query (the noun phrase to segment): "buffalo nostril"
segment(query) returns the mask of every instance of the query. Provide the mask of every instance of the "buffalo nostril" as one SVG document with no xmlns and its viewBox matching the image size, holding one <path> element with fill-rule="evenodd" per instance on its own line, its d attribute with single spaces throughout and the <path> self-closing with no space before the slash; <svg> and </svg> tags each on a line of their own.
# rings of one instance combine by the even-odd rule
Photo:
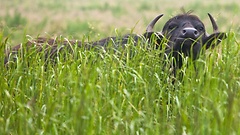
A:
<svg viewBox="0 0 240 135">
<path fill-rule="evenodd" d="M 195 28 L 184 28 L 182 31 L 182 35 L 186 37 L 194 37 L 192 36 L 196 37 L 200 34 L 199 33 Z"/>
<path fill-rule="evenodd" d="M 198 35 L 198 31 L 196 29 L 194 32 L 195 37 L 196 36 Z"/>
<path fill-rule="evenodd" d="M 184 30 L 182 32 L 183 34 L 187 34 L 185 33 L 188 31 Z"/>
</svg>

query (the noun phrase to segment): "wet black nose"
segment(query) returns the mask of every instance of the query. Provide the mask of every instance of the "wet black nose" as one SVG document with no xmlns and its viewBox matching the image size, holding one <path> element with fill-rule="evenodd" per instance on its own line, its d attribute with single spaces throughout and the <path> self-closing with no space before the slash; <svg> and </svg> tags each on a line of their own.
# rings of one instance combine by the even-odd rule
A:
<svg viewBox="0 0 240 135">
<path fill-rule="evenodd" d="M 197 38 L 199 36 L 199 32 L 194 28 L 184 28 L 182 31 L 182 36 L 188 38 Z"/>
</svg>

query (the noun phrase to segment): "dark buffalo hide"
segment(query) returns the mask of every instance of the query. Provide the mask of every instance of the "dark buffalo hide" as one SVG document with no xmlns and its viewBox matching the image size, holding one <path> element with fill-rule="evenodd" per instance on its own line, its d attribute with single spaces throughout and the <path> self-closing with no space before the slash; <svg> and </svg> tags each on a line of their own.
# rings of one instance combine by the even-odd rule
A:
<svg viewBox="0 0 240 135">
<path fill-rule="evenodd" d="M 11 60 L 14 55 L 18 54 L 22 47 L 23 46 L 27 48 L 34 46 L 39 52 L 45 50 L 45 58 L 53 58 L 57 53 L 66 48 L 72 53 L 71 49 L 73 46 L 82 47 L 89 49 L 93 47 L 102 47 L 104 48 L 111 44 L 118 47 L 120 46 L 124 47 L 128 42 L 130 38 L 136 46 L 140 42 L 146 42 L 154 48 L 159 49 L 165 49 L 166 56 L 174 58 L 174 62 L 172 62 L 173 69 L 177 69 L 182 67 L 182 62 L 183 57 L 189 57 L 193 60 L 197 59 L 202 49 L 207 49 L 212 48 L 218 45 L 222 40 L 222 39 L 226 38 L 226 34 L 218 31 L 218 27 L 215 21 L 212 16 L 208 13 L 213 29 L 213 34 L 208 34 L 203 23 L 197 16 L 190 13 L 184 13 L 173 17 L 168 20 L 163 27 L 162 31 L 153 31 L 154 26 L 159 19 L 164 15 L 162 14 L 159 15 L 150 22 L 146 29 L 145 33 L 141 35 L 133 34 L 128 34 L 121 37 L 108 37 L 98 41 L 90 42 L 70 41 L 66 40 L 62 40 L 43 38 L 40 37 L 34 40 L 28 42 L 24 45 L 20 44 L 11 48 L 5 52 L 6 56 L 4 62 L 6 64 Z"/>
</svg>

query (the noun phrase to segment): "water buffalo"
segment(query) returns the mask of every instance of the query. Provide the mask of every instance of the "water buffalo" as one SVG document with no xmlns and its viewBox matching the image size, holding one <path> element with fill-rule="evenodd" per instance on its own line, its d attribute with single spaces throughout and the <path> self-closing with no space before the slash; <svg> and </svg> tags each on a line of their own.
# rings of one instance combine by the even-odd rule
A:
<svg viewBox="0 0 240 135">
<path fill-rule="evenodd" d="M 27 42 L 26 47 L 36 45 L 39 51 L 43 50 L 42 44 L 47 44 L 47 47 L 45 46 L 47 49 L 46 57 L 50 57 L 53 56 L 62 49 L 71 47 L 74 45 L 80 47 L 85 47 L 89 48 L 97 46 L 106 47 L 110 42 L 116 45 L 125 46 L 123 45 L 127 44 L 130 38 L 134 41 L 137 46 L 138 41 L 143 42 L 148 42 L 150 46 L 154 46 L 154 48 L 159 49 L 164 48 L 166 56 L 172 57 L 175 59 L 172 65 L 174 69 L 182 68 L 182 58 L 188 56 L 193 60 L 197 59 L 202 49 L 202 48 L 207 49 L 211 48 L 219 44 L 222 39 L 226 38 L 226 34 L 218 31 L 218 26 L 213 18 L 209 13 L 208 15 L 212 24 L 213 29 L 213 33 L 209 35 L 206 31 L 205 27 L 202 21 L 195 15 L 193 15 L 189 12 L 185 13 L 182 13 L 168 20 L 163 27 L 162 32 L 154 32 L 153 28 L 156 23 L 164 14 L 159 15 L 150 22 L 146 29 L 146 32 L 142 35 L 132 34 L 128 34 L 121 37 L 108 37 L 98 41 L 91 42 L 85 43 L 87 42 L 69 41 L 67 40 L 61 41 L 53 39 L 42 38 L 38 38 L 35 40 Z M 20 45 L 14 46 L 11 50 L 6 52 L 5 64 L 9 62 L 9 58 L 12 54 L 16 54 L 21 47 L 21 43 Z M 58 47 L 60 43 L 62 46 Z"/>
<path fill-rule="evenodd" d="M 147 27 L 146 31 L 143 35 L 145 41 L 149 41 L 150 45 L 157 49 L 165 48 L 165 56 L 173 57 L 175 59 L 172 63 L 173 69 L 178 69 L 182 67 L 183 63 L 183 57 L 189 57 L 193 60 L 196 60 L 203 48 L 206 49 L 212 48 L 218 45 L 222 40 L 226 38 L 226 34 L 222 32 L 219 32 L 218 27 L 213 17 L 208 12 L 208 15 L 212 24 L 213 30 L 213 34 L 208 34 L 203 23 L 196 15 L 192 15 L 190 11 L 186 13 L 180 14 L 168 20 L 165 24 L 161 32 L 154 32 L 153 28 L 156 23 L 163 15 L 163 14 L 158 15 L 157 17 L 153 19 Z M 143 38 L 138 35 L 133 34 L 129 34 L 121 38 L 121 43 L 126 44 L 131 37 L 136 43 Z M 97 42 L 94 42 L 94 44 L 104 46 L 111 42 L 119 42 L 114 36 L 109 38 L 103 39 Z"/>
</svg>

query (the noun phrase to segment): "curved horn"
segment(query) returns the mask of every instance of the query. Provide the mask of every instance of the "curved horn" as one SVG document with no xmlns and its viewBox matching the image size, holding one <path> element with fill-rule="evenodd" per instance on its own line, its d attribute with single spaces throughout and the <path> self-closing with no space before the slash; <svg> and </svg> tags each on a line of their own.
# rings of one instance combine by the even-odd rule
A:
<svg viewBox="0 0 240 135">
<path fill-rule="evenodd" d="M 210 19 L 212 24 L 213 30 L 214 33 L 218 32 L 218 27 L 215 20 L 214 19 L 209 12 L 208 15 Z"/>
<path fill-rule="evenodd" d="M 146 32 L 153 32 L 153 30 L 155 23 L 164 15 L 162 14 L 159 15 L 153 19 L 147 27 L 146 30 Z"/>
</svg>

